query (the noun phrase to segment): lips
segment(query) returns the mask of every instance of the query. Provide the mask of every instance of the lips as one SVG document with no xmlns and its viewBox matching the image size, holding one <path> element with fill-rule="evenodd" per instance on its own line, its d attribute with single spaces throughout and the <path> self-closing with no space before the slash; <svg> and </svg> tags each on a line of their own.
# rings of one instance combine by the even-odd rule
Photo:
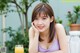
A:
<svg viewBox="0 0 80 53">
<path fill-rule="evenodd" d="M 43 29 L 45 27 L 43 26 L 38 26 L 39 29 Z"/>
</svg>

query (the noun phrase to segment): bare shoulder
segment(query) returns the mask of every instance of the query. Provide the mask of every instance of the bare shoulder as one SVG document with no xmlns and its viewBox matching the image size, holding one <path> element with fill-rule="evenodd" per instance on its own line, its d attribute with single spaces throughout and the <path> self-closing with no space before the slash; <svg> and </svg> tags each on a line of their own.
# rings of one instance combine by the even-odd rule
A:
<svg viewBox="0 0 80 53">
<path fill-rule="evenodd" d="M 56 24 L 55 26 L 57 35 L 57 39 L 58 38 L 61 50 L 65 52 L 63 53 L 67 53 L 68 47 L 67 39 L 64 27 L 62 24 Z"/>
<path fill-rule="evenodd" d="M 64 26 L 61 24 L 57 23 L 55 26 L 56 29 L 64 29 Z"/>
<path fill-rule="evenodd" d="M 61 24 L 56 24 L 55 26 L 57 34 L 59 34 L 57 35 L 61 37 L 65 35 L 66 35 L 66 33 L 63 25 Z"/>
</svg>

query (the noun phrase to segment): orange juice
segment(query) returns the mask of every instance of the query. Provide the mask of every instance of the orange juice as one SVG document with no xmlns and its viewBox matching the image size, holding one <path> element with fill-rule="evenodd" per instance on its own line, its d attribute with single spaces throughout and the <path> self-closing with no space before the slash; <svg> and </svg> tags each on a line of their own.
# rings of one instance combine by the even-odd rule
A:
<svg viewBox="0 0 80 53">
<path fill-rule="evenodd" d="M 15 48 L 15 53 L 24 53 L 24 49 L 22 45 L 16 45 Z"/>
</svg>

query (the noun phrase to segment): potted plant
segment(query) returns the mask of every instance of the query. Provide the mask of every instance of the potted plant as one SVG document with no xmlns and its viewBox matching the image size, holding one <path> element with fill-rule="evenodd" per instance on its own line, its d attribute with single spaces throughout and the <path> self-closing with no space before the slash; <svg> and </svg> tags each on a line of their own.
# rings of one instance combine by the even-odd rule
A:
<svg viewBox="0 0 80 53">
<path fill-rule="evenodd" d="M 76 31 L 80 31 L 80 24 L 77 24 L 78 20 L 80 17 L 80 6 L 74 6 L 74 10 L 73 13 L 70 11 L 69 10 L 67 16 L 68 20 L 68 24 L 70 27 L 71 32 L 72 30 Z"/>
</svg>

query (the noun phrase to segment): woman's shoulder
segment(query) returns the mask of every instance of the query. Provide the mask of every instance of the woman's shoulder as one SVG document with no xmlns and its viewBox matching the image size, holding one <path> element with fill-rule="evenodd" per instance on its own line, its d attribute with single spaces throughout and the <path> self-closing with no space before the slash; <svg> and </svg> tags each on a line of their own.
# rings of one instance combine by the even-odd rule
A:
<svg viewBox="0 0 80 53">
<path fill-rule="evenodd" d="M 55 26 L 55 28 L 62 29 L 60 28 L 64 28 L 62 24 L 58 23 L 56 23 Z"/>
</svg>

